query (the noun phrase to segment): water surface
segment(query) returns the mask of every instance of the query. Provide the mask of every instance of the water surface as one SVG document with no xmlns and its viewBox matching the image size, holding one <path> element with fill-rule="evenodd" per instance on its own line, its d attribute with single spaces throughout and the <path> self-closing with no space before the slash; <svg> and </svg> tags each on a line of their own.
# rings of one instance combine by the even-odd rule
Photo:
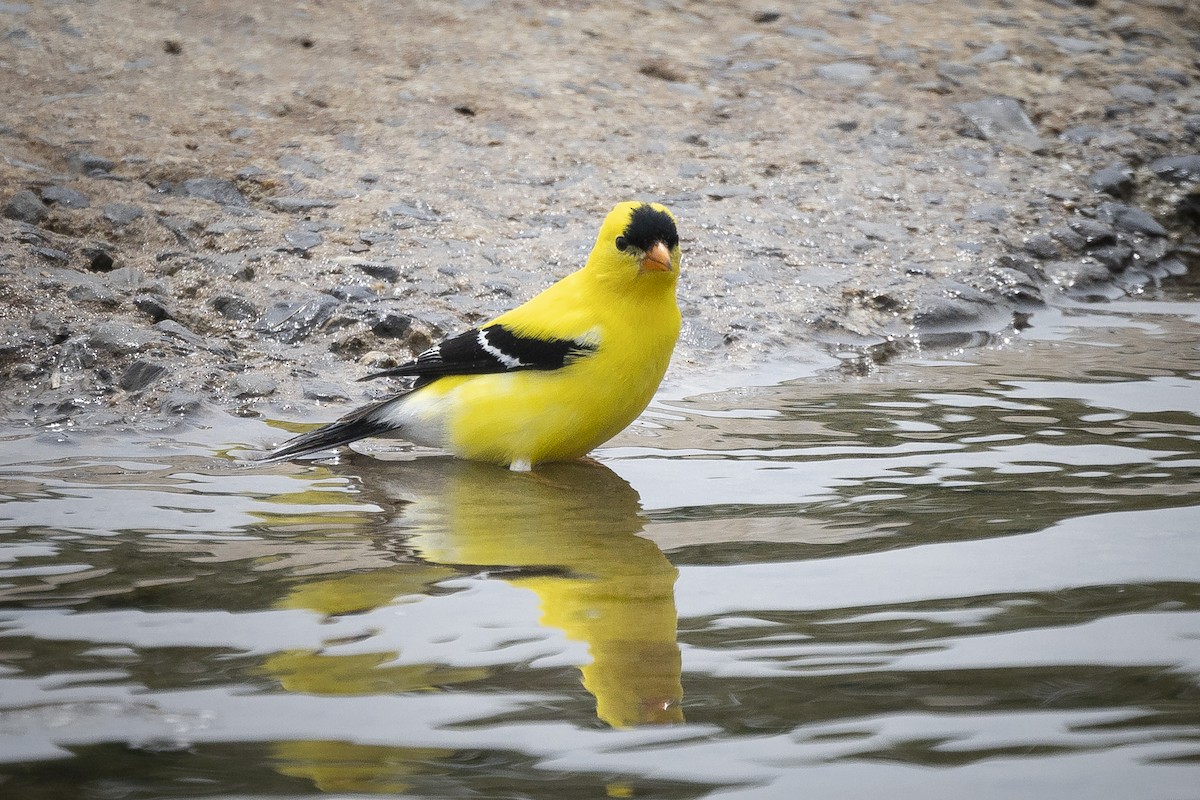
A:
<svg viewBox="0 0 1200 800">
<path fill-rule="evenodd" d="M 1199 304 L 1187 298 L 1047 309 L 1014 341 L 904 361 L 869 372 L 780 366 L 776 383 L 659 402 L 641 425 L 588 461 L 517 473 L 399 449 L 317 463 L 245 466 L 228 446 L 281 438 L 263 423 L 223 417 L 166 435 L 10 427 L 0 442 L 0 784 L 6 796 L 36 798 L 394 796 L 753 798 L 895 796 L 1194 798 L 1200 750 L 1200 399 Z"/>
</svg>

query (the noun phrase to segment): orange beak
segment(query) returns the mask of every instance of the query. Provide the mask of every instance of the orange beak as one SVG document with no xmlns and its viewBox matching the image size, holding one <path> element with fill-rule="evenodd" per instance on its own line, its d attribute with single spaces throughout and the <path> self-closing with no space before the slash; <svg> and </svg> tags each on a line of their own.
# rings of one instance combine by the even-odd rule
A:
<svg viewBox="0 0 1200 800">
<path fill-rule="evenodd" d="M 656 242 L 645 255 L 641 262 L 641 269 L 643 272 L 650 271 L 659 271 L 670 272 L 672 268 L 670 252 L 664 243 L 660 242 Z"/>
</svg>

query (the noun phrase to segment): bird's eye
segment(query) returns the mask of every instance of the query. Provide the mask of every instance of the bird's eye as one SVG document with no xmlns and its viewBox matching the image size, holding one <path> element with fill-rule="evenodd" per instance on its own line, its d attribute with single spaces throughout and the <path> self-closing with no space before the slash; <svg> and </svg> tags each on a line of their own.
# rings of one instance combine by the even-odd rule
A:
<svg viewBox="0 0 1200 800">
<path fill-rule="evenodd" d="M 616 248 L 620 251 L 625 251 L 628 247 L 628 242 L 624 236 L 619 236 L 615 241 Z"/>
</svg>

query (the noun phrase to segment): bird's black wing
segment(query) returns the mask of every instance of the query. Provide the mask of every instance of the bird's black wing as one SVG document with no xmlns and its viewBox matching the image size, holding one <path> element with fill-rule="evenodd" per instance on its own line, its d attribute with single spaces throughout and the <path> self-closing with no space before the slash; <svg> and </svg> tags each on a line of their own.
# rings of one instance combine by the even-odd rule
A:
<svg viewBox="0 0 1200 800">
<path fill-rule="evenodd" d="M 447 339 L 423 352 L 413 361 L 363 377 L 360 381 L 386 377 L 417 377 L 415 389 L 443 376 L 510 372 L 520 370 L 556 370 L 595 351 L 596 344 L 569 339 L 545 338 L 521 335 L 500 324 L 495 324 L 479 329 L 474 329 Z"/>
</svg>

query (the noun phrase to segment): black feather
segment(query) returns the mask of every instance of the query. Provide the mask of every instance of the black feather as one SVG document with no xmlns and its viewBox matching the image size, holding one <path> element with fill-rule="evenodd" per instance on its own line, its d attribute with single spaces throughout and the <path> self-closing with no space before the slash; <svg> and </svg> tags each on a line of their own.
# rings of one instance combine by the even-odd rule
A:
<svg viewBox="0 0 1200 800">
<path fill-rule="evenodd" d="M 329 450 L 364 438 L 385 434 L 394 428 L 385 421 L 379 409 L 395 400 L 399 395 L 395 395 L 356 410 L 334 422 L 294 437 L 262 458 L 263 461 L 274 461 Z"/>
<path fill-rule="evenodd" d="M 548 339 L 518 335 L 502 325 L 491 325 L 481 329 L 474 329 L 446 340 L 422 353 L 413 361 L 358 379 L 364 381 L 384 377 L 414 377 L 418 379 L 414 388 L 419 388 L 440 376 L 498 373 L 520 370 L 551 370 L 560 369 L 578 358 L 588 355 L 595 350 L 595 345 L 567 339 Z"/>
</svg>

